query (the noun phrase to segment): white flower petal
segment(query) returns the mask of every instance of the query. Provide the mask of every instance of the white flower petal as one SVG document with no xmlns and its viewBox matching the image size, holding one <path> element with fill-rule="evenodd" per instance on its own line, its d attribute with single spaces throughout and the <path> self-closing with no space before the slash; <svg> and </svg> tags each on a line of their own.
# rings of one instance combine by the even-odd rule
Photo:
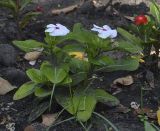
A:
<svg viewBox="0 0 160 131">
<path fill-rule="evenodd" d="M 53 27 L 51 28 L 49 28 L 44 31 L 46 32 L 52 32 L 56 29 Z"/>
<path fill-rule="evenodd" d="M 110 33 L 111 33 L 110 38 L 113 38 L 117 37 L 117 30 L 111 30 Z"/>
<path fill-rule="evenodd" d="M 34 65 L 36 64 L 36 60 L 32 61 L 29 61 L 29 64 L 33 66 Z"/>
<path fill-rule="evenodd" d="M 56 26 L 54 24 L 51 24 L 47 25 L 47 28 L 54 28 Z"/>
<path fill-rule="evenodd" d="M 103 28 L 103 29 L 107 30 L 111 30 L 111 29 L 108 25 L 104 25 Z"/>
<path fill-rule="evenodd" d="M 99 33 L 98 36 L 104 39 L 105 39 L 109 37 L 111 36 L 109 35 L 111 35 L 109 31 L 104 31 L 106 32 Z"/>
<path fill-rule="evenodd" d="M 94 24 L 93 23 L 94 28 L 100 29 L 104 29 L 103 28 Z"/>
<path fill-rule="evenodd" d="M 102 32 L 102 29 L 94 28 L 90 29 L 93 31 L 100 32 L 98 33 Z"/>
<path fill-rule="evenodd" d="M 62 30 L 56 29 L 58 30 L 54 30 L 56 31 L 50 33 L 51 36 L 64 36 L 69 32 L 65 32 Z"/>
</svg>

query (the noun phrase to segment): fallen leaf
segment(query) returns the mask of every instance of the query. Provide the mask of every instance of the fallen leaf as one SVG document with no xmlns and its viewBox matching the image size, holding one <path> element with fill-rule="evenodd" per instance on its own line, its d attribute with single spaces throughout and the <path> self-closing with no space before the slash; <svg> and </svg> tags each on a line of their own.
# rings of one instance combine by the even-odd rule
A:
<svg viewBox="0 0 160 131">
<path fill-rule="evenodd" d="M 160 126 L 160 107 L 157 112 L 157 115 L 158 123 Z"/>
<path fill-rule="evenodd" d="M 116 84 L 114 85 L 119 84 L 127 86 L 133 84 L 133 77 L 131 76 L 125 76 L 127 77 L 122 77 L 117 79 L 113 81 L 113 84 Z"/>
<path fill-rule="evenodd" d="M 37 60 L 42 53 L 41 51 L 32 51 L 34 52 L 29 52 L 25 54 L 24 58 L 29 61 L 32 61 Z"/>
<path fill-rule="evenodd" d="M 50 126 L 55 122 L 57 115 L 58 114 L 44 114 L 46 115 L 42 115 L 42 124 L 44 124 L 46 126 Z"/>
<path fill-rule="evenodd" d="M 131 110 L 129 108 L 124 106 L 125 105 L 119 104 L 114 110 L 113 108 L 113 112 L 120 113 L 127 113 Z"/>
<path fill-rule="evenodd" d="M 142 115 L 142 114 L 146 114 L 148 118 L 155 119 L 157 119 L 156 112 L 153 112 L 153 110 L 149 108 L 141 108 L 143 109 L 140 108 L 135 110 L 135 114 Z"/>
<path fill-rule="evenodd" d="M 24 131 L 46 131 L 46 126 L 40 123 L 31 123 L 33 124 L 26 126 L 28 127 L 25 127 Z"/>
<path fill-rule="evenodd" d="M 1 77 L 0 78 L 0 95 L 4 95 L 9 92 L 18 87 L 15 86 L 12 86 L 9 82 Z"/>
</svg>

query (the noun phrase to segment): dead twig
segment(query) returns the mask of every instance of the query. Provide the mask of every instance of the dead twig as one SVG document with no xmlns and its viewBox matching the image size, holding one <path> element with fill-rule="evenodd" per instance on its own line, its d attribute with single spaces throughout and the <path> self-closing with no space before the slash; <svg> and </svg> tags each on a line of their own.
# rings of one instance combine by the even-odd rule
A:
<svg viewBox="0 0 160 131">
<path fill-rule="evenodd" d="M 66 13 L 65 14 L 73 11 L 83 4 L 84 2 L 84 0 L 81 0 L 80 3 L 74 4 L 76 5 L 71 5 L 67 7 L 60 9 L 55 9 L 51 11 L 53 13 L 51 14 L 58 15 L 62 13 Z"/>
</svg>

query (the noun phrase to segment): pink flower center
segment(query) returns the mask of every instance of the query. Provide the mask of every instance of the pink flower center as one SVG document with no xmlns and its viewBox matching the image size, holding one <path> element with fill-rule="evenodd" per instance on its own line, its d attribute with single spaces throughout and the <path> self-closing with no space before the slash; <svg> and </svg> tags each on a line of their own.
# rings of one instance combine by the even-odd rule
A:
<svg viewBox="0 0 160 131">
<path fill-rule="evenodd" d="M 103 29 L 101 30 L 106 31 L 108 30 L 103 28 Z"/>
<path fill-rule="evenodd" d="M 59 27 L 55 27 L 55 29 L 61 29 Z"/>
</svg>

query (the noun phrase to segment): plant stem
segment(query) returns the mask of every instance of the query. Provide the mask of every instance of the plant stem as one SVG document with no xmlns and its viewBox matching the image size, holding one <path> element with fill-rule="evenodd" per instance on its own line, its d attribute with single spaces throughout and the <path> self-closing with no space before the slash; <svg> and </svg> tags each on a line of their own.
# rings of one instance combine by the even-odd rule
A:
<svg viewBox="0 0 160 131">
<path fill-rule="evenodd" d="M 141 87 L 141 88 L 140 101 L 141 105 L 140 105 L 142 110 L 143 106 L 143 87 Z"/>
<path fill-rule="evenodd" d="M 75 112 L 74 104 L 73 100 L 73 96 L 71 86 L 69 83 L 69 89 L 71 100 L 71 102 L 73 106 L 72 105 L 73 109 L 73 112 Z"/>
<path fill-rule="evenodd" d="M 84 129 L 86 131 L 87 131 L 87 129 L 81 121 L 79 121 L 79 122 Z"/>
<path fill-rule="evenodd" d="M 75 117 L 71 117 L 69 118 L 64 120 L 56 123 L 53 125 L 49 126 L 46 130 L 47 131 L 49 131 L 50 128 L 58 125 L 71 120 L 75 119 Z"/>
<path fill-rule="evenodd" d="M 114 126 L 110 121 L 100 114 L 96 112 L 93 112 L 93 114 L 94 114 L 102 119 L 110 125 L 115 131 L 120 131 L 117 129 L 118 128 Z"/>
<path fill-rule="evenodd" d="M 49 112 L 51 109 L 52 101 L 54 92 L 56 85 L 57 84 L 53 84 L 53 89 L 52 89 L 50 101 L 49 106 Z"/>
</svg>

